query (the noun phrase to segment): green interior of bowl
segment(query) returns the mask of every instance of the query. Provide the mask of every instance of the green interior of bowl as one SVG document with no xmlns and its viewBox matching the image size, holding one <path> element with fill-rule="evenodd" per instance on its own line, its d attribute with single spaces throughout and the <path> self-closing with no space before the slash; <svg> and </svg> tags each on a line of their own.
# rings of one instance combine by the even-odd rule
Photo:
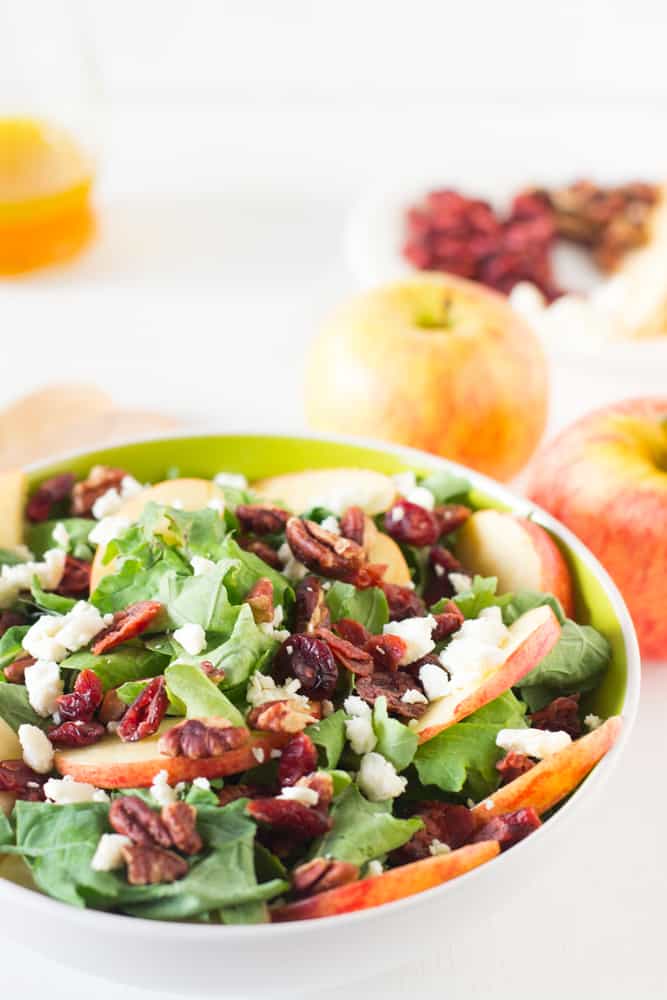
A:
<svg viewBox="0 0 667 1000">
<path fill-rule="evenodd" d="M 176 467 L 180 475 L 210 478 L 220 471 L 244 473 L 249 480 L 282 473 L 320 467 L 347 466 L 372 469 L 389 474 L 410 469 L 416 472 L 424 472 L 442 466 L 442 460 L 425 456 L 417 463 L 407 462 L 401 454 L 356 444 L 288 437 L 246 435 L 212 436 L 205 435 L 152 441 L 109 448 L 42 466 L 31 476 L 31 486 L 60 471 L 71 470 L 83 478 L 93 464 L 106 464 L 125 468 L 141 481 L 156 482 L 164 478 L 168 469 Z M 612 664 L 599 688 L 587 699 L 586 708 L 604 717 L 620 712 L 625 698 L 627 669 L 626 652 L 621 625 L 600 579 L 581 557 L 556 536 L 557 541 L 570 565 L 576 590 L 577 618 L 581 623 L 593 625 L 609 639 L 613 653 Z M 512 506 L 492 494 L 474 489 L 472 496 L 475 506 L 508 509 Z"/>
</svg>

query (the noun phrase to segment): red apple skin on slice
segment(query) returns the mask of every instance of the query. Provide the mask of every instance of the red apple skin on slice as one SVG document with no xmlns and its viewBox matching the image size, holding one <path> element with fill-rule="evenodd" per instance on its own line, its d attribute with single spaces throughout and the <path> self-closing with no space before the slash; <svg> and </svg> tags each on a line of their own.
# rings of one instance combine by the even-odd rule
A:
<svg viewBox="0 0 667 1000">
<path fill-rule="evenodd" d="M 161 754 L 158 749 L 158 740 L 175 722 L 162 725 L 155 735 L 136 742 L 124 743 L 117 736 L 110 734 L 93 746 L 57 751 L 54 760 L 55 769 L 62 775 L 68 775 L 77 781 L 89 783 L 101 788 L 112 789 L 150 786 L 155 776 L 162 770 L 166 771 L 170 785 L 182 781 L 191 781 L 197 777 L 216 778 L 236 774 L 256 766 L 259 762 L 253 751 L 263 750 L 267 760 L 272 749 L 280 749 L 289 739 L 289 735 L 266 732 L 252 732 L 246 745 L 214 757 L 192 759 L 181 756 L 171 757 Z"/>
<path fill-rule="evenodd" d="M 477 829 L 483 826 L 491 817 L 531 806 L 541 815 L 571 793 L 615 743 L 622 729 L 622 719 L 618 715 L 608 719 L 597 729 L 578 739 L 571 744 L 538 763 L 529 771 L 512 781 L 471 809 Z"/>
<path fill-rule="evenodd" d="M 272 921 L 277 922 L 301 920 L 325 917 L 367 909 L 416 894 L 455 878 L 495 857 L 500 852 L 497 841 L 482 841 L 477 844 L 465 846 L 448 854 L 431 857 L 390 870 L 376 877 L 367 878 L 276 908 L 272 913 Z"/>
<path fill-rule="evenodd" d="M 544 528 L 527 518 L 505 512 L 488 509 L 475 512 L 462 527 L 457 541 L 456 552 L 463 565 L 470 567 L 483 576 L 494 576 L 498 578 L 498 588 L 501 593 L 526 589 L 553 594 L 561 603 L 567 616 L 573 614 L 574 601 L 571 575 L 565 559 L 555 542 Z"/>
<path fill-rule="evenodd" d="M 418 734 L 420 743 L 425 742 L 493 700 L 511 688 L 543 660 L 560 638 L 561 626 L 552 609 L 545 605 L 526 612 L 510 627 L 510 646 L 506 660 L 477 686 L 468 692 L 451 694 L 433 702 L 419 721 Z"/>
</svg>

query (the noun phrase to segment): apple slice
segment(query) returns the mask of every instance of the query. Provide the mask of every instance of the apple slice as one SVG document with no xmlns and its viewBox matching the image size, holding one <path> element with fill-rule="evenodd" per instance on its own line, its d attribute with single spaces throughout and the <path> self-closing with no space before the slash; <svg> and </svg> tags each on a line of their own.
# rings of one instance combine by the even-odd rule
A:
<svg viewBox="0 0 667 1000">
<path fill-rule="evenodd" d="M 261 495 L 284 504 L 293 512 L 300 514 L 315 506 L 324 506 L 339 515 L 349 506 L 359 506 L 367 515 L 375 515 L 388 509 L 393 502 L 397 491 L 394 483 L 388 476 L 371 470 L 354 468 L 331 468 L 310 470 L 266 478 L 252 483 L 252 489 Z"/>
<path fill-rule="evenodd" d="M 406 586 L 411 582 L 411 574 L 405 559 L 397 543 L 387 534 L 377 531 L 375 536 L 371 539 L 367 552 L 368 562 L 374 564 L 383 564 L 387 566 L 383 579 L 388 583 Z"/>
<path fill-rule="evenodd" d="M 461 528 L 456 545 L 456 554 L 466 568 L 482 575 L 498 577 L 498 592 L 529 590 L 552 593 L 560 601 L 567 616 L 573 613 L 573 586 L 568 566 L 560 550 L 546 530 L 530 520 L 510 513 L 488 509 L 475 512 Z"/>
<path fill-rule="evenodd" d="M 17 736 L 13 729 L 2 719 L 0 719 L 0 761 L 22 759 L 22 748 Z M 1 791 L 0 794 L 0 811 L 7 815 L 11 812 L 17 797 L 13 793 Z"/>
<path fill-rule="evenodd" d="M 376 877 L 370 877 L 279 907 L 272 911 L 272 921 L 279 922 L 310 919 L 336 915 L 370 908 L 413 895 L 446 882 L 488 861 L 499 853 L 498 841 L 491 840 L 465 846 L 448 854 L 431 857 L 392 869 Z"/>
<path fill-rule="evenodd" d="M 76 780 L 107 789 L 150 786 L 156 774 L 163 770 L 167 772 L 169 782 L 190 781 L 197 777 L 217 778 L 238 773 L 256 766 L 262 749 L 267 760 L 272 749 L 279 748 L 289 739 L 289 735 L 264 732 L 251 732 L 248 744 L 219 756 L 199 759 L 165 756 L 158 751 L 159 737 L 177 722 L 170 721 L 163 724 L 155 735 L 136 742 L 122 742 L 117 736 L 110 734 L 92 746 L 57 751 L 54 760 L 55 769 L 62 775 L 69 775 Z"/>
<path fill-rule="evenodd" d="M 27 492 L 27 477 L 21 469 L 11 469 L 0 474 L 0 547 L 12 548 L 20 544 L 23 539 L 23 515 Z"/>
<path fill-rule="evenodd" d="M 501 695 L 512 687 L 541 661 L 555 645 L 560 635 L 561 627 L 551 607 L 541 606 L 524 613 L 509 628 L 509 638 L 504 648 L 506 656 L 504 662 L 490 671 L 482 680 L 471 684 L 469 688 L 446 695 L 432 703 L 419 721 L 417 729 L 419 741 L 423 743 Z"/>
<path fill-rule="evenodd" d="M 118 511 L 118 515 L 126 518 L 131 521 L 136 521 L 141 515 L 147 503 L 152 502 L 172 507 L 176 502 L 183 510 L 190 511 L 203 509 L 214 499 L 224 500 L 224 491 L 211 480 L 192 478 L 182 478 L 162 481 L 146 489 L 127 500 Z M 114 560 L 107 564 L 103 564 L 104 547 L 100 546 L 96 551 L 91 570 L 91 594 L 96 588 L 103 577 L 114 571 Z"/>
<path fill-rule="evenodd" d="M 544 759 L 527 772 L 506 785 L 475 806 L 472 811 L 476 826 L 481 827 L 493 816 L 526 807 L 533 807 L 540 815 L 550 809 L 576 788 L 583 779 L 614 744 L 622 728 L 622 719 L 618 715 L 608 719 L 597 729 L 578 739 L 563 749 Z"/>
</svg>

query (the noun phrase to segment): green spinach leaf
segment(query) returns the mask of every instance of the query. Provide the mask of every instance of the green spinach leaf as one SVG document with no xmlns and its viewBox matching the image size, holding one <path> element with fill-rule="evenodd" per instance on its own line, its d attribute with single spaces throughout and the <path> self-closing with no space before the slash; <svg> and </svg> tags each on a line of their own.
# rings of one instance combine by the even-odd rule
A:
<svg viewBox="0 0 667 1000">
<path fill-rule="evenodd" d="M 368 861 L 382 856 L 406 843 L 423 824 L 419 819 L 399 819 L 394 817 L 386 803 L 372 803 L 363 797 L 356 785 L 350 785 L 333 804 L 331 812 L 332 829 L 316 842 L 310 853 L 311 858 L 325 856 L 360 865 Z"/>
<path fill-rule="evenodd" d="M 350 618 L 361 623 L 373 634 L 381 634 L 383 626 L 389 621 L 389 611 L 387 601 L 383 591 L 378 588 L 371 588 L 360 590 L 350 584 L 335 580 L 327 593 L 326 600 L 333 622 L 337 622 L 342 618 Z"/>
</svg>

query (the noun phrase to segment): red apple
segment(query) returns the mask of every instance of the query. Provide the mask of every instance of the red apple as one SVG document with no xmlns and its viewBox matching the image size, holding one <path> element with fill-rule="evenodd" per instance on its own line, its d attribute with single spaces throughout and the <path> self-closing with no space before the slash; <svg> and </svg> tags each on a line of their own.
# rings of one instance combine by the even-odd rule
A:
<svg viewBox="0 0 667 1000">
<path fill-rule="evenodd" d="M 529 519 L 506 512 L 487 509 L 475 512 L 467 521 L 460 531 L 456 546 L 457 555 L 465 567 L 471 567 L 482 576 L 497 576 L 499 592 L 530 590 L 550 593 L 557 597 L 567 615 L 573 614 L 573 591 L 571 577 L 565 558 L 547 531 Z"/>
<path fill-rule="evenodd" d="M 306 366 L 306 414 L 313 429 L 391 440 L 453 459 L 505 481 L 521 470 L 539 442 L 546 420 L 548 385 L 546 360 L 536 335 L 502 296 L 478 284 L 449 275 L 417 274 L 403 281 L 372 290 L 343 304 L 328 320 L 312 348 Z"/>
<path fill-rule="evenodd" d="M 661 659 L 667 657 L 667 459 L 667 397 L 622 402 L 594 412 L 582 418 L 560 434 L 537 458 L 531 474 L 528 493 L 533 499 L 552 513 L 581 538 L 600 560 L 618 585 L 628 605 L 638 632 L 642 653 L 648 658 Z"/>
<path fill-rule="evenodd" d="M 314 896 L 278 907 L 272 913 L 272 920 L 278 922 L 318 918 L 370 908 L 410 896 L 448 881 L 488 861 L 499 853 L 498 842 L 491 840 L 469 845 L 449 853 L 414 862 L 388 871 L 379 876 L 366 878 Z"/>
<path fill-rule="evenodd" d="M 560 636 L 561 626 L 550 606 L 541 606 L 524 613 L 509 628 L 509 639 L 505 648 L 506 658 L 501 665 L 491 670 L 483 679 L 466 690 L 447 695 L 432 702 L 420 720 L 417 729 L 419 741 L 423 743 L 493 700 L 508 690 L 540 663 L 555 645 Z"/>
</svg>

